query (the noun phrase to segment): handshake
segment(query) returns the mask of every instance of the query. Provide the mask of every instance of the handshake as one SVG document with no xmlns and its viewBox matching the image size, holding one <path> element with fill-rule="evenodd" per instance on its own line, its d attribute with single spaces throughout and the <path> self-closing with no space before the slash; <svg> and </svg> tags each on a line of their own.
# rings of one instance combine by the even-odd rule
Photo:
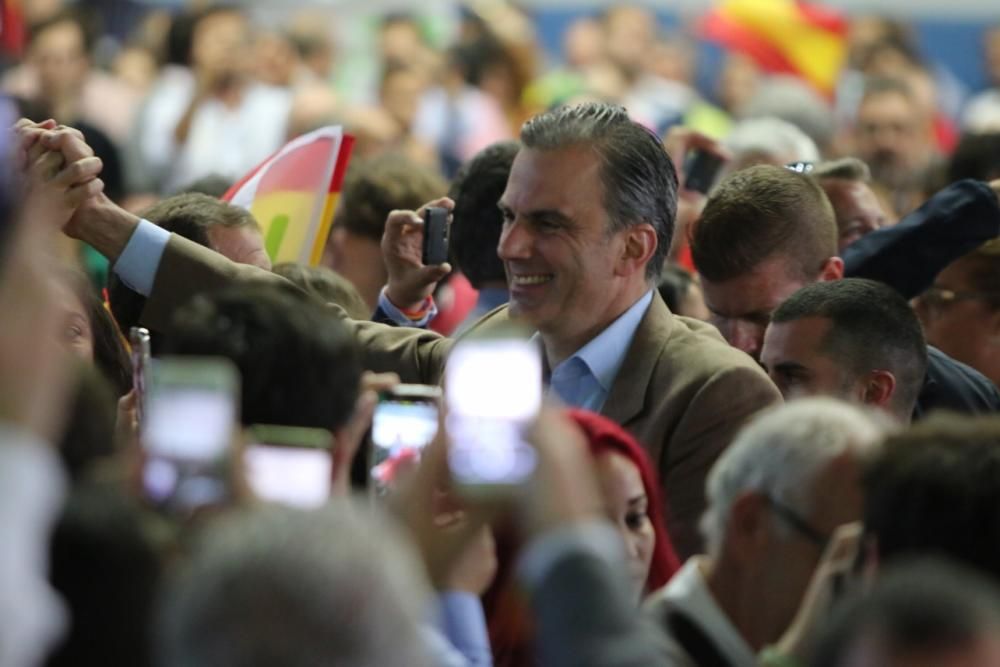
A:
<svg viewBox="0 0 1000 667">
<path fill-rule="evenodd" d="M 43 225 L 53 230 L 61 230 L 76 238 L 74 219 L 79 208 L 107 199 L 103 196 L 104 182 L 99 178 L 103 165 L 79 130 L 58 125 L 52 119 L 38 123 L 21 118 L 13 128 L 16 142 L 14 161 L 23 178 L 22 217 L 27 224 Z"/>
</svg>

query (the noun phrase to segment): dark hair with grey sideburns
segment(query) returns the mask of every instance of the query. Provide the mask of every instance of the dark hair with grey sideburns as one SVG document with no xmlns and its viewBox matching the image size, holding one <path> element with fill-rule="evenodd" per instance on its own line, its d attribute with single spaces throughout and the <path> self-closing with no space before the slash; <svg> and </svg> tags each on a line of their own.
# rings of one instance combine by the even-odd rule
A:
<svg viewBox="0 0 1000 667">
<path fill-rule="evenodd" d="M 672 239 L 677 207 L 678 179 L 670 157 L 655 134 L 629 118 L 624 107 L 602 103 L 586 103 L 581 105 L 559 107 L 536 116 L 525 123 L 521 130 L 521 141 L 526 148 L 538 150 L 555 150 L 581 144 L 590 145 L 601 161 L 601 177 L 605 191 L 604 206 L 610 220 L 609 233 L 637 224 L 650 224 L 656 231 L 657 248 L 646 268 L 646 278 L 652 282 L 658 279 Z"/>
</svg>

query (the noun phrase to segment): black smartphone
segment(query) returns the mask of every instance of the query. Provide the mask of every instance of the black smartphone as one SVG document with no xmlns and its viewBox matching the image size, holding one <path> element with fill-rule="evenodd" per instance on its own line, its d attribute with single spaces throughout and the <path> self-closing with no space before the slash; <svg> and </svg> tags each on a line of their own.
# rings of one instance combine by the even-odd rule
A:
<svg viewBox="0 0 1000 667">
<path fill-rule="evenodd" d="M 684 167 L 684 188 L 690 191 L 698 192 L 707 195 L 716 181 L 724 163 L 723 159 L 719 156 L 700 149 L 694 149 L 687 156 Z"/>
<path fill-rule="evenodd" d="M 422 260 L 423 264 L 428 266 L 442 264 L 448 261 L 448 250 L 449 246 L 448 231 L 448 210 L 441 207 L 429 207 L 424 212 L 424 230 Z"/>
</svg>

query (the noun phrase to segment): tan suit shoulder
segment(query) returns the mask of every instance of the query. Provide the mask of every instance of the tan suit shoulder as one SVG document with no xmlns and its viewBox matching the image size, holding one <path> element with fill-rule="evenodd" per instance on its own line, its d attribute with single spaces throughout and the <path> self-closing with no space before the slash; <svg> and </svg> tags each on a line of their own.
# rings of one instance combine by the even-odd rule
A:
<svg viewBox="0 0 1000 667">
<path fill-rule="evenodd" d="M 288 288 L 291 284 L 282 277 L 259 268 L 235 263 L 213 251 L 176 235 L 172 235 L 159 265 L 153 288 L 142 316 L 143 323 L 156 331 L 167 331 L 173 311 L 196 294 L 213 291 L 234 285 L 249 286 L 267 286 Z M 397 372 L 406 383 L 438 384 L 452 342 L 433 332 L 405 327 L 393 327 L 371 322 L 350 320 L 341 308 L 332 305 L 332 312 L 343 319 L 356 335 L 362 351 L 365 369 L 380 372 Z"/>
<path fill-rule="evenodd" d="M 657 294 L 637 331 L 603 412 L 631 430 L 646 447 L 659 471 L 665 498 L 670 532 L 682 559 L 701 551 L 701 540 L 696 526 L 704 509 L 704 483 L 711 466 L 749 417 L 762 409 L 781 401 L 779 392 L 761 368 L 746 354 L 729 346 L 714 327 L 706 323 L 673 315 Z"/>
</svg>

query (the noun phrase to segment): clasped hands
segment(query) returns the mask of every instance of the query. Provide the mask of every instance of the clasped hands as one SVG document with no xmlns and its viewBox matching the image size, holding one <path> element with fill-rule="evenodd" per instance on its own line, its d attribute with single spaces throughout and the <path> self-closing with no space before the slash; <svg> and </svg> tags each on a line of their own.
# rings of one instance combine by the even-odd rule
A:
<svg viewBox="0 0 1000 667">
<path fill-rule="evenodd" d="M 16 147 L 15 164 L 23 177 L 22 216 L 27 223 L 34 225 L 43 224 L 55 230 L 63 230 L 72 237 L 72 222 L 75 212 L 82 206 L 103 197 L 104 183 L 99 177 L 103 164 L 88 144 L 79 130 L 59 125 L 52 119 L 37 123 L 27 119 L 20 119 L 13 128 L 17 143 Z"/>
</svg>

